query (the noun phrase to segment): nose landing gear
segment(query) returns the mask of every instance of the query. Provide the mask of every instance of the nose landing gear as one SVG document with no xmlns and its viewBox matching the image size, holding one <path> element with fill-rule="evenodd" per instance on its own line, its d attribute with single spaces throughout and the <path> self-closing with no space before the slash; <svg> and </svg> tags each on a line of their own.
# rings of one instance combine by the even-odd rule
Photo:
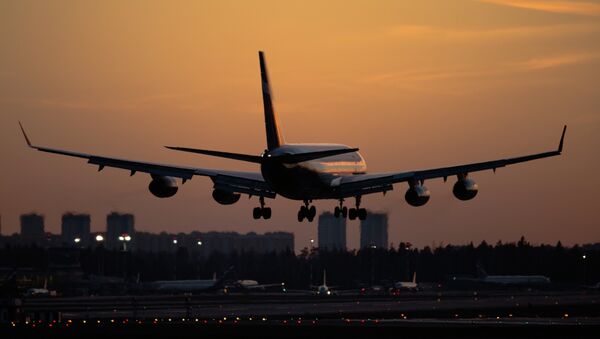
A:
<svg viewBox="0 0 600 339">
<path fill-rule="evenodd" d="M 339 202 L 339 206 L 336 206 L 334 210 L 334 214 L 335 218 L 339 218 L 341 216 L 342 218 L 346 218 L 348 214 L 348 210 L 347 207 L 343 206 L 344 199 L 340 199 Z"/>
</svg>

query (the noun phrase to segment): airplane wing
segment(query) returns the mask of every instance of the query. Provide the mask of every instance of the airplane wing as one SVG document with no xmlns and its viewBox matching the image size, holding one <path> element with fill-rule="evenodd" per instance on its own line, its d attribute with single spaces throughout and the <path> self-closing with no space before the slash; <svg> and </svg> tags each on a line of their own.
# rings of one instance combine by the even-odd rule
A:
<svg viewBox="0 0 600 339">
<path fill-rule="evenodd" d="M 240 193 L 269 198 L 275 198 L 276 194 L 269 184 L 265 182 L 260 172 L 251 172 L 233 171 L 176 166 L 108 157 L 51 148 L 33 145 L 26 133 L 21 124 L 19 123 L 28 146 L 39 151 L 79 158 L 86 159 L 89 164 L 97 165 L 99 171 L 106 167 L 110 167 L 122 169 L 130 171 L 130 175 L 134 175 L 137 172 L 147 173 L 153 176 L 173 177 L 182 179 L 183 183 L 195 176 L 203 176 L 210 177 L 214 184 L 214 189 L 220 189 L 235 193 Z"/>
<path fill-rule="evenodd" d="M 403 182 L 413 182 L 415 183 L 429 179 L 440 178 L 448 179 L 446 178 L 454 175 L 461 176 L 465 176 L 469 173 L 478 171 L 489 170 L 495 170 L 501 167 L 548 157 L 557 156 L 561 154 L 563 147 L 564 138 L 567 126 L 565 125 L 563 129 L 559 145 L 557 150 L 546 152 L 510 158 L 454 166 L 405 172 L 366 174 L 341 177 L 334 179 L 331 184 L 335 189 L 338 195 L 342 198 L 381 192 L 385 192 L 393 189 L 393 184 Z"/>
</svg>

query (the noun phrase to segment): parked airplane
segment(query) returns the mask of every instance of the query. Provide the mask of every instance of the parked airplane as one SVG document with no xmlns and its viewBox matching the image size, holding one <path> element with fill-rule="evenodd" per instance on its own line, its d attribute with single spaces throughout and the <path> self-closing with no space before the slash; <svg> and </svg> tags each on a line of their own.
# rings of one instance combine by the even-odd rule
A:
<svg viewBox="0 0 600 339">
<path fill-rule="evenodd" d="M 217 279 L 216 271 L 213 275 L 213 279 L 201 279 L 179 280 L 168 280 L 156 281 L 145 284 L 145 289 L 156 292 L 175 293 L 186 293 L 209 292 L 215 292 L 222 289 L 224 285 L 225 279 L 233 269 L 231 266 L 229 269 L 225 271 L 220 279 Z"/>
<path fill-rule="evenodd" d="M 86 159 L 88 163 L 98 166 L 99 171 L 106 167 L 111 167 L 129 170 L 131 176 L 138 172 L 148 173 L 152 179 L 148 188 L 155 197 L 166 198 L 175 195 L 178 190 L 177 179 L 181 179 L 183 183 L 195 176 L 209 176 L 214 184 L 212 195 L 215 201 L 224 205 L 235 204 L 242 194 L 258 197 L 260 206 L 253 209 L 253 219 L 268 219 L 272 216 L 271 208 L 265 206 L 265 198 L 274 199 L 278 194 L 286 198 L 303 201 L 297 216 L 299 223 L 306 219 L 311 222 L 316 215 L 316 208 L 311 201 L 319 199 L 333 199 L 340 202 L 333 211 L 336 217 L 364 220 L 367 216 L 367 210 L 361 207 L 361 196 L 376 193 L 384 193 L 393 189 L 394 184 L 405 182 L 409 185 L 404 198 L 412 206 L 423 206 L 430 200 L 430 192 L 424 184 L 427 179 L 457 177 L 453 190 L 455 197 L 461 200 L 471 200 L 478 194 L 478 186 L 469 174 L 476 171 L 491 170 L 518 163 L 560 155 L 562 151 L 566 125 L 563 129 L 559 145 L 557 150 L 517 157 L 462 165 L 404 172 L 375 173 L 367 174 L 366 162 L 356 148 L 338 144 L 290 144 L 285 142 L 272 101 L 272 94 L 263 52 L 259 52 L 267 148 L 259 155 L 252 155 L 183 147 L 166 146 L 168 149 L 219 157 L 260 164 L 260 172 L 244 172 L 168 165 L 107 157 L 33 145 L 21 125 L 22 131 L 29 147 L 46 152 Z M 343 203 L 350 198 L 354 198 L 355 206 L 348 209 Z"/>
<path fill-rule="evenodd" d="M 463 285 L 474 285 L 505 286 L 539 286 L 551 284 L 550 278 L 540 275 L 488 275 L 481 265 L 477 263 L 477 277 L 453 277 L 449 283 Z"/>
<path fill-rule="evenodd" d="M 409 290 L 407 291 L 415 292 L 419 290 L 419 287 L 417 282 L 416 281 L 416 277 L 417 273 L 415 271 L 413 275 L 412 281 L 401 281 L 394 283 L 393 290 L 393 292 L 404 290 Z"/>
<path fill-rule="evenodd" d="M 488 275 L 482 266 L 478 264 L 477 266 L 478 274 L 478 278 L 479 282 L 487 284 L 506 285 L 523 285 L 527 286 L 538 285 L 545 285 L 551 283 L 550 278 L 540 275 Z"/>
<path fill-rule="evenodd" d="M 260 284 L 255 280 L 243 279 L 245 280 L 237 280 L 224 283 L 224 292 L 254 292 L 265 291 L 269 289 L 276 289 L 281 292 L 281 291 L 285 292 L 285 283 Z"/>
<path fill-rule="evenodd" d="M 46 280 L 45 278 L 43 287 L 39 288 L 30 288 L 25 292 L 24 296 L 30 297 L 41 296 L 56 296 L 56 291 L 52 291 L 48 290 L 47 285 L 47 278 Z"/>
</svg>

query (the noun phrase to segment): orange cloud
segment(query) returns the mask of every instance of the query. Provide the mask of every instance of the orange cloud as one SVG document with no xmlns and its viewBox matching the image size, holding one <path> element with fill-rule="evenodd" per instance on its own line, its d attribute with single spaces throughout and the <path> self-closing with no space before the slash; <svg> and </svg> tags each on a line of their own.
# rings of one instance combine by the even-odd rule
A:
<svg viewBox="0 0 600 339">
<path fill-rule="evenodd" d="M 600 54 L 596 53 L 574 53 L 572 54 L 567 54 L 555 56 L 538 58 L 531 59 L 521 63 L 517 64 L 517 68 L 523 70 L 539 70 L 581 63 L 591 61 L 600 58 Z"/>
<path fill-rule="evenodd" d="M 531 1 L 523 0 L 478 0 L 481 2 L 489 3 L 520 8 L 534 10 L 556 13 L 573 14 L 591 16 L 600 16 L 600 4 L 590 3 L 591 2 L 568 1 L 549 1 L 529 0 Z"/>
</svg>

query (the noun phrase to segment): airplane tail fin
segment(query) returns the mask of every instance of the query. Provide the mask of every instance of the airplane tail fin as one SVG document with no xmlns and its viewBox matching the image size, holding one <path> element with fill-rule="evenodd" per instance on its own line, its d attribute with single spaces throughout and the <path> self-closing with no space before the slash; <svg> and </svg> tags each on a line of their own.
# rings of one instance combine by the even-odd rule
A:
<svg viewBox="0 0 600 339">
<path fill-rule="evenodd" d="M 283 138 L 278 126 L 278 121 L 272 102 L 272 93 L 269 82 L 265 59 L 263 51 L 259 51 L 259 57 L 261 73 L 262 90 L 264 109 L 267 144 L 267 149 L 270 150 L 274 149 L 284 144 Z"/>
<path fill-rule="evenodd" d="M 476 267 L 477 273 L 477 277 L 481 278 L 485 278 L 487 276 L 487 272 L 484 269 L 481 263 L 482 262 L 477 262 Z"/>
</svg>

